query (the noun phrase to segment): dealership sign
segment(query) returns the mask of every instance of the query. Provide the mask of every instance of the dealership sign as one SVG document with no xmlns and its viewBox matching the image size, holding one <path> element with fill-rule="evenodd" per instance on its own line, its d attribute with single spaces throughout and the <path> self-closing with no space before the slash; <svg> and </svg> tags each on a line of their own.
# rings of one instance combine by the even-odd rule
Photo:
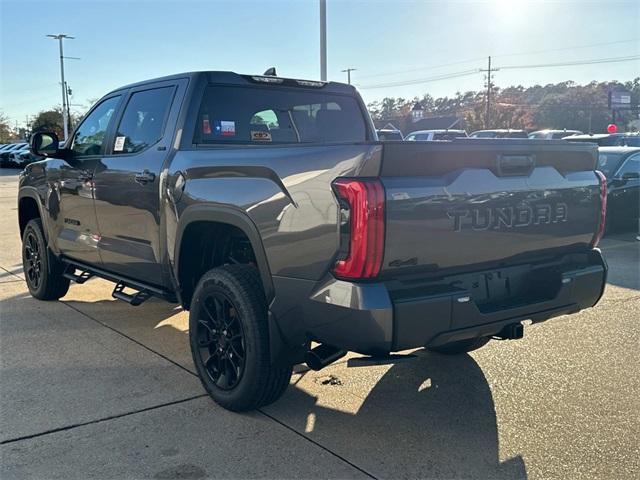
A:
<svg viewBox="0 0 640 480">
<path fill-rule="evenodd" d="M 614 109 L 631 109 L 631 92 L 624 90 L 620 90 L 618 91 L 613 91 L 609 92 L 609 108 Z"/>
</svg>

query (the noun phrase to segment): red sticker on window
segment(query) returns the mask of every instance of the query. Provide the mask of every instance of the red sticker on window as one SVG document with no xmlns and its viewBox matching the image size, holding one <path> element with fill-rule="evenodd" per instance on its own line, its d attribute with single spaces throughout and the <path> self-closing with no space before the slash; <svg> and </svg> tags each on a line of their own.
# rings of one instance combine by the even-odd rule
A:
<svg viewBox="0 0 640 480">
<path fill-rule="evenodd" d="M 212 133 L 210 124 L 209 120 L 208 115 L 204 115 L 203 118 L 203 122 L 202 126 L 203 134 L 207 134 L 207 135 Z"/>
</svg>

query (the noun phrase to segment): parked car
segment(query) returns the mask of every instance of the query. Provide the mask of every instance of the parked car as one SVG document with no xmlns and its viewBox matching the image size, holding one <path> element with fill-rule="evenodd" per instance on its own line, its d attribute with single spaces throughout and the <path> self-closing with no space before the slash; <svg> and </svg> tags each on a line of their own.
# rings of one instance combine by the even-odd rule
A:
<svg viewBox="0 0 640 480">
<path fill-rule="evenodd" d="M 42 157 L 39 157 L 31 153 L 29 145 L 27 145 L 21 149 L 17 149 L 10 152 L 9 157 L 9 163 L 16 168 L 23 168 L 27 165 L 35 161 L 42 159 Z"/>
<path fill-rule="evenodd" d="M 493 129 L 491 130 L 479 130 L 474 132 L 469 135 L 470 138 L 528 138 L 527 132 L 523 130 L 511 129 Z"/>
<path fill-rule="evenodd" d="M 607 211 L 607 232 L 635 231 L 638 227 L 640 218 L 640 147 L 599 147 L 598 169 L 607 177 L 608 194 Z"/>
<path fill-rule="evenodd" d="M 55 132 L 39 132 L 32 136 L 32 152 L 48 159 L 28 165 L 19 177 L 18 213 L 25 278 L 31 296 L 50 301 L 65 296 L 71 280 L 83 285 L 92 275 L 114 282 L 113 297 L 137 307 L 152 296 L 179 303 L 189 312 L 189 339 L 196 370 L 206 391 L 223 407 L 237 411 L 257 408 L 277 400 L 288 386 L 294 364 L 303 362 L 319 370 L 353 350 L 366 356 L 361 363 L 390 362 L 389 353 L 420 347 L 443 354 L 461 354 L 481 347 L 493 339 L 521 339 L 524 319 L 539 322 L 594 306 L 603 294 L 607 269 L 597 245 L 604 225 L 605 182 L 596 172 L 597 147 L 579 143 L 458 139 L 446 142 L 377 142 L 373 125 L 361 97 L 351 85 L 226 72 L 196 72 L 151 80 L 116 89 L 99 100 L 75 129 L 66 148 L 60 148 Z"/>
<path fill-rule="evenodd" d="M 401 130 L 381 129 L 376 131 L 379 141 L 401 141 L 404 139 Z"/>
<path fill-rule="evenodd" d="M 600 146 L 621 146 L 640 147 L 640 133 L 634 133 L 599 134 L 591 134 L 573 135 L 564 137 L 564 140 L 576 142 L 587 142 L 594 143 Z"/>
<path fill-rule="evenodd" d="M 546 140 L 559 139 L 572 135 L 578 135 L 584 132 L 577 130 L 565 130 L 567 129 L 560 130 L 556 130 L 546 129 L 532 132 L 528 135 L 528 139 L 542 139 Z"/>
<path fill-rule="evenodd" d="M 12 162 L 10 154 L 23 148 L 28 146 L 30 144 L 23 142 L 17 143 L 10 144 L 1 151 L 0 152 L 0 167 L 7 168 L 15 168 L 15 166 Z"/>
<path fill-rule="evenodd" d="M 412 132 L 403 139 L 406 141 L 435 141 L 452 140 L 456 138 L 461 138 L 468 137 L 466 130 L 440 129 L 436 130 L 424 130 Z"/>
</svg>

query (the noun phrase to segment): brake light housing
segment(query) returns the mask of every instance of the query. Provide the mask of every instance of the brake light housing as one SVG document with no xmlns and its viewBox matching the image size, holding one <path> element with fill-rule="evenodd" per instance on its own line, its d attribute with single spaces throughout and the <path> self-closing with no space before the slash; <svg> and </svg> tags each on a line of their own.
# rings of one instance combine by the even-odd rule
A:
<svg viewBox="0 0 640 480">
<path fill-rule="evenodd" d="M 333 269 L 333 273 L 337 278 L 350 280 L 359 279 L 371 279 L 377 277 L 381 269 L 384 251 L 385 221 L 385 200 L 384 187 L 379 179 L 362 179 L 338 178 L 333 183 L 334 190 L 339 200 L 342 211 L 347 217 L 345 236 L 349 251 L 343 252 L 343 257 L 337 260 Z"/>
<path fill-rule="evenodd" d="M 607 199 L 607 180 L 604 174 L 600 171 L 596 170 L 595 173 L 599 180 L 600 192 L 600 216 L 599 221 L 598 228 L 592 240 L 591 245 L 593 248 L 597 247 L 605 232 L 606 221 Z"/>
</svg>

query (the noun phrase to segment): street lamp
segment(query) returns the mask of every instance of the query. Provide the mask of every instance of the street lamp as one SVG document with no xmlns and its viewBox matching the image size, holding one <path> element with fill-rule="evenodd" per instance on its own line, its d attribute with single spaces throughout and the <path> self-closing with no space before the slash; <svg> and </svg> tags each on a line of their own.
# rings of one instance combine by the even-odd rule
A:
<svg viewBox="0 0 640 480">
<path fill-rule="evenodd" d="M 320 66 L 321 80 L 326 82 L 327 78 L 327 62 L 326 39 L 326 0 L 319 0 L 320 14 L 319 12 L 320 20 Z"/>
<path fill-rule="evenodd" d="M 64 135 L 64 140 L 66 141 L 68 137 L 68 116 L 67 103 L 66 99 L 67 97 L 66 84 L 64 76 L 64 66 L 63 43 L 63 39 L 72 39 L 76 38 L 65 34 L 50 35 L 51 34 L 46 36 L 55 39 L 59 40 L 60 69 L 61 73 L 62 102 L 63 127 Z"/>
</svg>

